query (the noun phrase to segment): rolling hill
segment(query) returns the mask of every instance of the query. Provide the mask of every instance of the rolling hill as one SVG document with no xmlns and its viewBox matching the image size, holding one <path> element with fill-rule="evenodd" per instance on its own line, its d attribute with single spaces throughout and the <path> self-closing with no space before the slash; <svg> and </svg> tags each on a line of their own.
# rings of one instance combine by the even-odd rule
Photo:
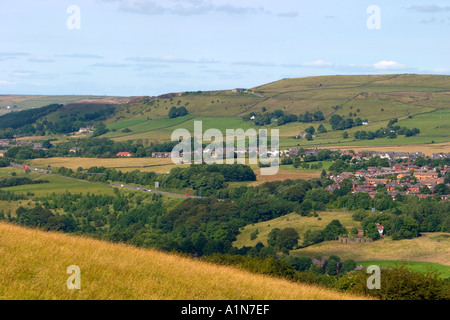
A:
<svg viewBox="0 0 450 320">
<path fill-rule="evenodd" d="M 335 145 L 363 146 L 372 145 L 408 145 L 445 142 L 450 141 L 448 120 L 450 116 L 450 76 L 424 75 L 398 75 L 329 76 L 285 79 L 250 89 L 246 92 L 219 91 L 173 94 L 160 97 L 137 97 L 122 106 L 107 122 L 110 129 L 120 129 L 127 127 L 130 131 L 125 134 L 118 130 L 105 135 L 116 140 L 147 139 L 154 141 L 168 140 L 172 131 L 176 128 L 192 129 L 193 121 L 203 121 L 203 129 L 216 128 L 223 130 L 227 128 L 260 128 L 251 122 L 242 121 L 242 117 L 252 112 L 261 113 L 265 110 L 269 112 L 279 109 L 286 114 L 301 114 L 308 112 L 322 111 L 325 121 L 306 123 L 295 122 L 280 126 L 273 122 L 268 128 L 280 129 L 280 147 L 294 147 L 300 142 L 292 138 L 312 125 L 317 129 L 320 123 L 324 124 L 329 133 L 317 134 L 313 141 L 300 140 L 302 146 L 316 146 L 321 147 Z M 398 118 L 398 125 L 409 128 L 418 127 L 421 131 L 420 135 L 408 138 L 401 136 L 396 139 L 354 140 L 354 132 L 363 128 L 359 127 L 348 129 L 349 139 L 342 139 L 342 131 L 332 131 L 328 120 L 335 113 L 345 118 L 355 118 L 367 119 L 370 123 L 362 129 L 375 131 L 382 127 L 386 127 L 389 120 Z M 188 116 L 168 120 L 168 109 L 174 107 L 185 106 L 189 112 Z"/>
<path fill-rule="evenodd" d="M 0 269 L 0 299 L 44 299 L 55 300 L 78 299 L 100 299 L 113 300 L 117 299 L 200 300 L 236 300 L 240 299 L 257 300 L 296 300 L 317 299 L 321 300 L 342 299 L 364 299 L 364 297 L 347 294 L 326 289 L 250 273 L 236 268 L 221 266 L 180 256 L 118 244 L 114 244 L 86 238 L 24 228 L 1 222 L 0 227 Z M 66 268 L 72 265 L 79 266 L 81 273 L 81 290 L 67 290 L 66 282 L 69 277 Z"/>
<path fill-rule="evenodd" d="M 322 111 L 324 120 L 306 123 L 302 122 L 293 122 L 279 126 L 275 121 L 265 127 L 280 130 L 280 147 L 285 149 L 296 146 L 329 148 L 333 147 L 412 146 L 417 149 L 419 145 L 440 145 L 447 149 L 450 141 L 450 76 L 435 75 L 396 74 L 394 75 L 362 75 L 326 76 L 284 79 L 239 92 L 233 90 L 186 92 L 167 94 L 156 97 L 149 96 L 137 97 L 79 97 L 67 96 L 23 97 L 2 96 L 2 105 L 15 99 L 18 106 L 37 107 L 46 101 L 53 103 L 63 103 L 64 107 L 37 120 L 39 124 L 45 119 L 49 121 L 65 121 L 77 112 L 82 116 L 94 111 L 114 106 L 115 112 L 105 117 L 93 118 L 105 122 L 109 131 L 102 136 L 118 141 L 141 140 L 145 144 L 168 141 L 173 131 L 178 128 L 193 130 L 194 121 L 203 121 L 203 129 L 216 128 L 222 131 L 232 128 L 262 128 L 251 121 L 244 121 L 243 117 L 253 112 L 258 114 L 280 110 L 287 114 L 297 115 Z M 396 125 L 410 129 L 415 128 L 420 129 L 420 134 L 410 137 L 399 135 L 396 139 L 380 138 L 369 140 L 356 140 L 355 133 L 360 130 L 373 131 L 387 127 L 388 121 L 398 119 Z M 348 138 L 342 138 L 343 130 L 332 130 L 329 120 L 334 115 L 338 115 L 345 119 L 357 119 L 368 120 L 368 124 L 347 129 Z M 293 138 L 312 125 L 316 129 L 315 138 L 310 141 Z M 169 118 L 168 113 L 172 107 L 185 107 L 190 114 L 181 117 Z M 324 125 L 328 132 L 316 133 L 320 124 Z"/>
</svg>

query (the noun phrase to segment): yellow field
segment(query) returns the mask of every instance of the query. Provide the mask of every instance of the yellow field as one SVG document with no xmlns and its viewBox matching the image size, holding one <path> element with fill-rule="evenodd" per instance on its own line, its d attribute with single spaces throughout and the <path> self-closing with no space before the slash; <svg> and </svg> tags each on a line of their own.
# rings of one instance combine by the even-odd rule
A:
<svg viewBox="0 0 450 320">
<path fill-rule="evenodd" d="M 170 158 L 93 158 L 71 157 L 55 157 L 51 158 L 41 158 L 30 160 L 28 165 L 45 168 L 49 165 L 52 167 L 66 167 L 75 170 L 79 167 L 86 169 L 96 166 L 98 167 L 102 166 L 108 168 L 115 168 L 122 171 L 138 170 L 145 171 L 150 171 L 158 173 L 165 173 L 175 166 Z"/>
<path fill-rule="evenodd" d="M 170 158 L 93 158 L 71 157 L 54 157 L 52 158 L 41 158 L 30 160 L 26 163 L 32 167 L 47 168 L 48 164 L 51 167 L 65 167 L 75 170 L 79 167 L 86 169 L 94 166 L 110 168 L 114 168 L 123 171 L 139 170 L 145 172 L 166 173 L 176 166 L 188 166 L 188 164 L 179 165 L 175 165 Z M 302 169 L 292 170 L 284 169 L 281 165 L 276 175 L 268 175 L 264 176 L 260 174 L 260 169 L 255 165 L 250 165 L 257 176 L 257 181 L 247 184 L 250 186 L 258 185 L 265 182 L 272 181 L 276 181 L 290 179 L 304 179 L 306 180 L 319 177 L 321 171 L 309 170 Z"/>
<path fill-rule="evenodd" d="M 179 300 L 213 299 L 222 300 L 251 299 L 295 300 L 312 299 L 361 299 L 365 297 L 349 295 L 327 289 L 292 282 L 282 279 L 253 274 L 236 268 L 221 266 L 175 255 L 149 250 L 56 233 L 51 233 L 0 223 L 0 299 L 162 299 Z M 76 265 L 81 269 L 81 290 L 68 290 L 66 284 L 68 277 L 67 266 Z"/>
<path fill-rule="evenodd" d="M 401 260 L 431 262 L 438 263 L 443 265 L 450 266 L 450 240 L 439 240 L 433 239 L 436 233 L 426 233 L 424 236 L 412 239 L 396 240 L 385 239 L 368 243 L 340 243 L 337 241 L 328 241 L 298 250 L 291 251 L 291 255 L 296 255 L 314 257 L 327 257 L 331 255 L 336 255 L 343 259 L 352 259 L 356 261 L 389 260 Z"/>
<path fill-rule="evenodd" d="M 354 227 L 361 228 L 360 222 L 354 221 L 352 218 L 352 213 L 334 212 L 318 212 L 319 217 L 307 217 L 294 213 L 293 213 L 268 221 L 256 223 L 252 225 L 248 225 L 241 231 L 233 245 L 239 248 L 246 246 L 254 246 L 259 242 L 260 242 L 267 246 L 267 241 L 268 235 L 273 228 L 277 228 L 281 229 L 290 227 L 295 229 L 300 236 L 299 243 L 303 242 L 304 235 L 308 229 L 315 230 L 320 230 L 326 227 L 332 220 L 336 219 L 340 221 L 342 225 L 349 229 Z M 256 230 L 258 230 L 258 234 L 255 240 L 250 240 L 250 235 Z M 317 220 L 320 216 L 321 220 Z"/>
<path fill-rule="evenodd" d="M 272 181 L 281 181 L 289 179 L 293 180 L 300 179 L 307 180 L 320 177 L 321 171 L 301 169 L 294 170 L 284 169 L 281 165 L 276 175 L 261 175 L 259 169 L 254 170 L 257 177 L 257 181 L 249 184 L 249 186 L 253 186 Z"/>
</svg>

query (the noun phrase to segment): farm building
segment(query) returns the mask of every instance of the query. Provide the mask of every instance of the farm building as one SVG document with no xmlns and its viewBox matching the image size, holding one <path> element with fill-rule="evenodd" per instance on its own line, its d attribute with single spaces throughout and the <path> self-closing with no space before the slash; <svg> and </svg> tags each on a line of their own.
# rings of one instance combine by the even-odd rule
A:
<svg viewBox="0 0 450 320">
<path fill-rule="evenodd" d="M 132 155 L 131 153 L 127 152 L 120 152 L 116 154 L 116 156 L 123 157 L 131 157 Z"/>
</svg>

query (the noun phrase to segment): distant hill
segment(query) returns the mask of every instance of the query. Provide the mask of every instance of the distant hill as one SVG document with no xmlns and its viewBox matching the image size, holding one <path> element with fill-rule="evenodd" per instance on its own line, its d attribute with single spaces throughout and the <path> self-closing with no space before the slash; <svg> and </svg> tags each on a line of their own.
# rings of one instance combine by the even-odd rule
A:
<svg viewBox="0 0 450 320">
<path fill-rule="evenodd" d="M 136 97 L 120 107 L 108 121 L 108 127 L 118 131 L 109 133 L 105 136 L 118 140 L 150 139 L 154 141 L 168 140 L 172 131 L 179 127 L 189 129 L 193 128 L 193 121 L 202 120 L 204 124 L 203 129 L 214 128 L 218 129 L 259 127 L 248 121 L 242 120 L 246 115 L 281 110 L 285 114 L 299 114 L 322 112 L 325 120 L 308 123 L 294 122 L 279 126 L 275 122 L 267 127 L 280 129 L 280 146 L 285 147 L 301 146 L 362 145 L 396 145 L 450 142 L 450 76 L 440 75 L 421 75 L 405 74 L 397 75 L 327 76 L 285 79 L 245 90 L 234 90 L 185 92 L 157 97 Z M 419 128 L 422 133 L 412 138 L 400 136 L 396 139 L 356 140 L 354 135 L 357 130 L 375 131 L 387 126 L 389 121 L 394 119 L 398 120 L 397 125 L 408 128 Z M 367 125 L 348 129 L 349 138 L 344 139 L 341 131 L 331 130 L 330 119 L 332 115 L 338 115 L 345 119 L 357 119 L 368 120 Z M 292 139 L 312 124 L 316 130 L 321 123 L 329 132 L 319 134 L 311 141 Z M 188 116 L 168 120 L 168 111 L 174 107 L 184 106 L 189 112 Z M 121 131 L 127 127 L 126 133 Z"/>
<path fill-rule="evenodd" d="M 221 266 L 175 255 L 118 244 L 114 244 L 81 237 L 29 229 L 8 224 L 1 222 L 0 227 L 0 299 L 120 299 L 219 300 L 292 300 L 315 299 L 319 300 L 340 299 L 363 299 L 363 297 L 350 295 L 323 288 L 291 282 L 285 280 L 251 273 L 231 267 Z M 81 290 L 67 290 L 66 283 L 69 276 L 66 269 L 72 265 L 79 266 L 81 273 Z"/>
<path fill-rule="evenodd" d="M 174 129 L 179 128 L 193 129 L 194 121 L 203 121 L 203 130 L 214 128 L 222 130 L 229 128 L 261 128 L 253 122 L 245 120 L 251 112 L 262 114 L 280 110 L 285 114 L 301 115 L 308 112 L 312 114 L 321 111 L 324 119 L 307 123 L 294 121 L 280 126 L 275 121 L 266 127 L 280 129 L 280 147 L 287 148 L 300 145 L 304 147 L 413 145 L 450 142 L 450 75 L 436 75 L 394 74 L 396 75 L 364 75 L 326 76 L 284 79 L 252 88 L 241 90 L 202 91 L 170 93 L 156 97 L 152 96 L 130 97 L 102 97 L 80 98 L 74 103 L 64 103 L 89 110 L 95 110 L 108 103 L 105 99 L 113 100 L 116 111 L 104 120 L 109 130 L 104 136 L 118 141 L 137 140 L 145 140 L 146 143 L 168 141 Z M 419 128 L 420 133 L 412 137 L 400 135 L 396 138 L 379 138 L 372 140 L 357 140 L 356 132 L 361 130 L 374 132 L 387 126 L 390 121 L 396 121 L 395 125 L 409 129 Z M 357 126 L 346 129 L 347 137 L 343 137 L 343 131 L 332 130 L 330 120 L 333 115 L 338 115 L 347 121 L 367 120 L 364 126 Z M 311 141 L 293 139 L 312 125 L 317 130 Z M 189 115 L 170 119 L 168 113 L 172 107 L 185 107 Z M 62 118 L 76 108 L 63 108 L 55 113 L 54 118 Z M 328 132 L 324 133 L 316 133 L 321 123 Z M 33 97 L 30 101 L 38 101 L 42 98 Z M 25 100 L 21 104 L 32 103 Z"/>
</svg>

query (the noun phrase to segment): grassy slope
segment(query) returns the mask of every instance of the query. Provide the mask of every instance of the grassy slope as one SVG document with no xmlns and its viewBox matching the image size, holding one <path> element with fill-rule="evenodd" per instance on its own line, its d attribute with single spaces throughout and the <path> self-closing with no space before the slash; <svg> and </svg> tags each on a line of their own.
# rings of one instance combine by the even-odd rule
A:
<svg viewBox="0 0 450 320">
<path fill-rule="evenodd" d="M 0 299 L 178 299 L 182 300 L 209 299 L 341 299 L 362 298 L 307 285 L 293 283 L 288 281 L 255 274 L 229 267 L 215 265 L 157 251 L 140 249 L 128 246 L 103 242 L 86 238 L 46 232 L 0 223 L 0 278 Z M 68 275 L 65 270 L 71 265 L 78 265 L 81 270 L 81 290 L 68 290 L 66 286 Z"/>
<path fill-rule="evenodd" d="M 404 261 L 413 261 L 432 262 L 447 266 L 450 266 L 450 240 L 437 240 L 433 238 L 433 233 L 430 233 L 425 236 L 413 239 L 396 240 L 386 239 L 369 243 L 340 243 L 337 241 L 328 241 L 304 248 L 293 251 L 292 254 L 296 255 L 314 257 L 327 257 L 334 254 L 344 259 L 352 259 L 356 261 L 391 260 Z"/>
<path fill-rule="evenodd" d="M 60 103 L 64 103 L 73 102 L 84 99 L 100 99 L 104 97 L 92 96 L 68 95 L 60 95 L 56 96 L 48 95 L 0 95 L 0 116 L 10 111 L 5 107 L 16 105 L 17 109 L 14 110 L 20 111 L 32 108 L 37 108 L 45 106 L 51 104 Z"/>
<path fill-rule="evenodd" d="M 138 98 L 123 106 L 109 121 L 109 127 L 113 129 L 130 128 L 133 132 L 125 134 L 118 130 L 105 135 L 117 140 L 146 139 L 153 141 L 169 140 L 173 130 L 177 128 L 191 129 L 194 121 L 200 120 L 204 121 L 204 130 L 208 128 L 217 128 L 223 131 L 226 128 L 241 128 L 246 129 L 252 126 L 238 118 L 252 111 L 259 113 L 264 106 L 268 111 L 280 109 L 287 113 L 301 114 L 307 111 L 312 112 L 320 109 L 326 117 L 325 126 L 330 129 L 328 122 L 330 116 L 335 113 L 348 117 L 350 112 L 358 114 L 352 118 L 370 119 L 371 125 L 349 129 L 350 139 L 342 139 L 342 131 L 319 134 L 313 141 L 297 140 L 291 138 L 311 125 L 317 128 L 319 123 L 302 124 L 294 123 L 282 126 L 270 125 L 269 128 L 280 129 L 280 146 L 286 148 L 295 146 L 299 143 L 304 146 L 359 145 L 404 145 L 430 143 L 433 139 L 436 143 L 449 141 L 448 122 L 450 99 L 450 76 L 416 75 L 367 75 L 365 76 L 332 76 L 285 79 L 251 89 L 257 94 L 238 94 L 226 91 L 205 92 L 199 95 L 192 95 L 161 99 L 150 103 Z M 400 125 L 408 127 L 419 127 L 422 131 L 421 135 L 409 138 L 400 137 L 396 139 L 378 139 L 370 141 L 353 141 L 353 133 L 358 130 L 376 130 L 387 125 L 388 120 L 398 117 Z M 176 119 L 167 119 L 168 110 L 174 106 L 186 106 L 190 113 L 188 117 Z M 340 105 L 340 110 L 335 111 L 332 107 Z M 208 116 L 216 119 L 209 120 Z"/>
<path fill-rule="evenodd" d="M 427 262 L 409 261 L 405 263 L 410 269 L 422 272 L 426 272 L 431 269 L 433 269 L 440 273 L 440 278 L 450 278 L 450 267 L 435 263 Z M 377 265 L 381 267 L 394 267 L 399 265 L 403 263 L 402 261 L 390 260 L 375 260 L 373 261 L 358 261 L 357 264 L 366 267 L 366 268 L 371 265 Z"/>
<path fill-rule="evenodd" d="M 426 233 L 423 237 L 407 240 L 392 241 L 388 238 L 370 243 L 348 243 L 344 244 L 336 241 L 328 241 L 304 248 L 292 251 L 291 255 L 305 256 L 313 258 L 325 258 L 331 255 L 338 255 L 342 260 L 351 259 L 358 261 L 374 261 L 383 260 L 373 264 L 378 264 L 387 265 L 382 262 L 387 260 L 396 261 L 409 261 L 413 263 L 425 263 L 418 267 L 423 269 L 427 266 L 426 262 L 431 263 L 436 263 L 435 267 L 446 274 L 450 274 L 450 235 L 446 234 L 432 233 Z M 303 241 L 304 234 L 308 229 L 315 230 L 321 230 L 334 219 L 338 220 L 348 229 L 355 228 L 361 228 L 360 223 L 351 219 L 352 213 L 334 212 L 319 212 L 320 221 L 317 217 L 303 217 L 294 213 L 268 221 L 257 223 L 252 225 L 248 225 L 241 230 L 234 245 L 239 248 L 245 246 L 255 246 L 259 241 L 267 246 L 267 238 L 269 233 L 273 228 L 277 228 L 281 229 L 289 227 L 293 228 L 299 233 L 300 237 L 299 244 Z M 250 241 L 250 234 L 256 230 L 259 232 L 256 239 Z"/>
<path fill-rule="evenodd" d="M 361 227 L 360 223 L 351 219 L 352 213 L 334 212 L 319 212 L 319 217 L 305 217 L 295 213 L 290 214 L 268 221 L 252 224 L 254 225 L 247 225 L 240 233 L 237 237 L 237 239 L 234 243 L 235 246 L 239 248 L 243 246 L 253 246 L 260 242 L 267 246 L 267 238 L 269 233 L 273 228 L 277 228 L 281 229 L 289 227 L 293 228 L 300 234 L 300 244 L 303 240 L 304 234 L 308 229 L 315 230 L 321 230 L 333 220 L 336 219 L 340 221 L 342 225 L 349 229 L 354 227 L 359 228 Z M 256 239 L 250 241 L 250 234 L 256 230 L 259 232 Z"/>
<path fill-rule="evenodd" d="M 19 193 L 25 193 L 28 191 L 33 193 L 36 195 L 43 195 L 48 194 L 53 192 L 58 193 L 64 193 L 67 191 L 73 193 L 87 193 L 85 192 L 108 194 L 113 195 L 113 188 L 110 187 L 101 183 L 93 183 L 80 180 L 71 179 L 67 177 L 60 176 L 54 175 L 41 175 L 36 178 L 49 181 L 49 183 L 36 184 L 28 185 L 23 185 L 5 188 L 1 188 L 4 190 L 7 190 Z"/>
<path fill-rule="evenodd" d="M 267 127 L 280 130 L 280 148 L 289 148 L 299 145 L 307 147 L 409 145 L 450 142 L 448 119 L 450 115 L 450 77 L 437 75 L 350 75 L 348 76 L 329 76 L 286 79 L 252 88 L 253 93 L 234 93 L 230 90 L 206 92 L 169 98 L 132 97 L 104 97 L 66 96 L 20 96 L 6 95 L 0 96 L 0 106 L 16 103 L 20 109 L 40 106 L 54 102 L 66 103 L 76 100 L 80 109 L 82 106 L 81 101 L 95 103 L 92 108 L 98 107 L 100 103 L 124 103 L 106 122 L 111 131 L 104 136 L 120 141 L 141 139 L 144 143 L 168 141 L 174 129 L 183 128 L 192 131 L 194 121 L 203 121 L 203 129 L 216 128 L 223 132 L 228 128 L 240 128 L 247 129 L 255 126 L 238 118 L 250 112 L 261 112 L 263 107 L 270 111 L 280 109 L 287 113 L 299 114 L 321 110 L 326 118 L 323 124 L 330 130 L 329 117 L 335 113 L 347 117 L 352 113 L 352 118 L 370 119 L 371 125 L 348 129 L 349 139 L 342 139 L 342 131 L 333 131 L 323 134 L 318 134 L 313 141 L 292 139 L 312 124 L 317 129 L 319 123 L 293 123 L 279 127 L 274 124 Z M 388 121 L 393 118 L 399 118 L 399 125 L 410 127 L 418 127 L 423 132 L 418 136 L 407 138 L 402 136 L 396 139 L 379 139 L 368 141 L 354 141 L 354 132 L 358 130 L 369 130 L 373 131 L 386 126 Z M 185 106 L 189 111 L 189 116 L 173 119 L 167 119 L 168 111 L 175 106 Z M 57 119 L 67 111 L 63 110 L 53 116 Z M 50 136 L 59 140 L 68 138 L 64 136 Z M 121 132 L 125 128 L 130 128 L 131 132 Z M 334 106 L 339 106 L 339 110 L 333 110 Z M 52 115 L 47 117 L 52 120 Z"/>
</svg>

